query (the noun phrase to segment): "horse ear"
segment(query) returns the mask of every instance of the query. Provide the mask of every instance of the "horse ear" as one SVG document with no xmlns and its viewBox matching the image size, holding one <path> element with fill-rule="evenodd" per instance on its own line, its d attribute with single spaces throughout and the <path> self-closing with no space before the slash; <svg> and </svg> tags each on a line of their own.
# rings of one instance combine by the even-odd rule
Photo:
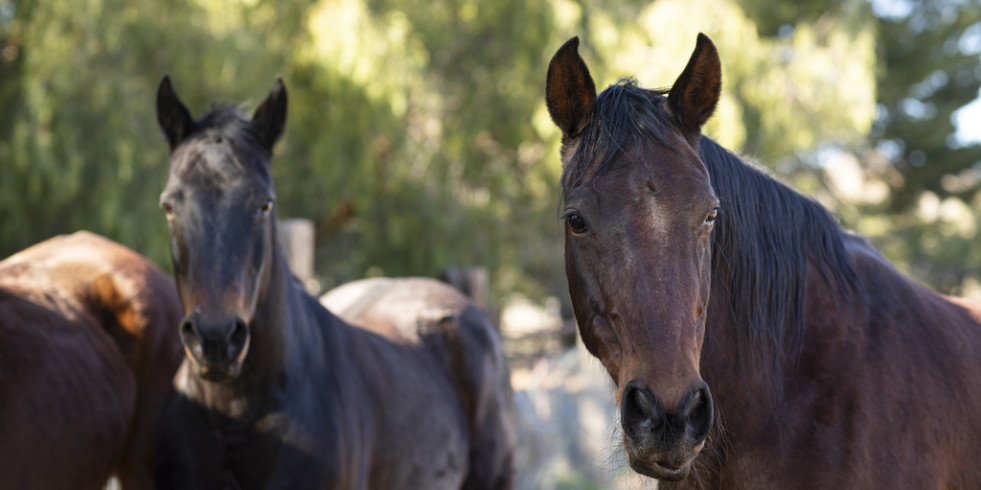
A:
<svg viewBox="0 0 981 490">
<path fill-rule="evenodd" d="M 165 76 L 161 82 L 157 94 L 157 116 L 158 122 L 168 142 L 171 152 L 194 129 L 195 124 L 188 110 L 179 99 L 172 86 L 169 76 Z"/>
<path fill-rule="evenodd" d="M 285 129 L 287 114 L 287 92 L 281 77 L 277 75 L 276 79 L 267 97 L 256 110 L 252 119 L 252 123 L 258 134 L 263 145 L 270 151 Z"/>
<path fill-rule="evenodd" d="M 596 89 L 587 67 L 578 52 L 579 38 L 575 36 L 558 49 L 548 66 L 546 88 L 546 102 L 549 113 L 553 121 L 562 131 L 564 137 L 575 136 L 582 130 L 594 110 L 596 97 Z"/>
<path fill-rule="evenodd" d="M 706 35 L 699 33 L 694 51 L 686 67 L 671 89 L 668 96 L 669 107 L 683 128 L 690 131 L 697 132 L 711 116 L 715 109 L 721 93 L 721 64 L 717 50 L 713 43 Z"/>
</svg>

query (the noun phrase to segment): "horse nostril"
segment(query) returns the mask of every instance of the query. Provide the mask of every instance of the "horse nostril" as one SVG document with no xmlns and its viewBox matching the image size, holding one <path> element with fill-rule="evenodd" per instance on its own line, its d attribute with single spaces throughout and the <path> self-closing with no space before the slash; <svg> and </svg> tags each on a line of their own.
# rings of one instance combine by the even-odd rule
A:
<svg viewBox="0 0 981 490">
<path fill-rule="evenodd" d="M 190 319 L 185 319 L 181 324 L 179 330 L 179 335 L 184 346 L 196 356 L 200 357 L 203 353 L 200 336 L 197 328 L 194 322 Z"/>
<path fill-rule="evenodd" d="M 623 429 L 628 436 L 635 440 L 642 440 L 646 438 L 663 424 L 663 418 L 657 402 L 649 390 L 642 388 L 631 382 L 626 387 L 622 396 L 621 416 Z"/>
<path fill-rule="evenodd" d="M 226 338 L 228 343 L 229 355 L 233 360 L 244 348 L 249 338 L 249 332 L 248 325 L 240 318 L 236 318 Z"/>
<path fill-rule="evenodd" d="M 686 431 L 689 438 L 696 443 L 700 442 L 706 438 L 713 424 L 713 403 L 710 391 L 706 385 L 698 389 L 688 409 L 686 420 Z"/>
</svg>

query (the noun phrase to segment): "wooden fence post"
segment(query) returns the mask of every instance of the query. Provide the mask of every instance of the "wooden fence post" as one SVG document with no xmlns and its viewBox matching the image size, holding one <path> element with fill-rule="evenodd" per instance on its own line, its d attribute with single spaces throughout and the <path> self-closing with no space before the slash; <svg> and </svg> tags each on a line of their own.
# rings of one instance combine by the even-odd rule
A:
<svg viewBox="0 0 981 490">
<path fill-rule="evenodd" d="M 446 267 L 440 272 L 439 279 L 453 286 L 468 296 L 475 305 L 488 312 L 489 304 L 489 275 L 486 267 Z"/>
<path fill-rule="evenodd" d="M 319 288 L 314 279 L 314 262 L 315 232 L 312 220 L 299 218 L 279 219 L 278 226 L 279 239 L 291 270 L 300 282 L 312 293 L 317 293 Z"/>
</svg>

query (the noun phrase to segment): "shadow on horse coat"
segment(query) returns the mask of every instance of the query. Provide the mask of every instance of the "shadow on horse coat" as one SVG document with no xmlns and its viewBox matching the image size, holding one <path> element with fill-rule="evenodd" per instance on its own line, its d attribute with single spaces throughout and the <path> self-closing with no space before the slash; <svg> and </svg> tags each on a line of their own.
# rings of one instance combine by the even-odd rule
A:
<svg viewBox="0 0 981 490">
<path fill-rule="evenodd" d="M 114 473 L 124 490 L 153 488 L 152 455 L 156 423 L 180 359 L 180 346 L 173 327 L 180 321 L 180 307 L 173 281 L 146 259 L 119 244 L 84 231 L 68 236 L 59 236 L 33 246 L 0 262 L 0 442 L 0 479 L 4 488 L 100 489 Z"/>
<path fill-rule="evenodd" d="M 566 268 L 576 317 L 585 346 L 600 359 L 616 384 L 624 444 L 631 468 L 674 488 L 981 488 L 981 468 L 975 462 L 981 452 L 981 304 L 941 296 L 904 277 L 863 239 L 842 230 L 827 210 L 701 135 L 701 127 L 713 113 L 721 89 L 721 62 L 710 39 L 700 34 L 690 61 L 669 91 L 646 90 L 626 79 L 597 94 L 575 38 L 564 44 L 550 61 L 545 95 L 551 117 L 562 131 L 562 202 L 566 227 Z"/>
<path fill-rule="evenodd" d="M 449 287 L 422 280 L 396 294 L 392 292 L 358 319 L 371 326 L 361 328 L 348 324 L 320 305 L 291 275 L 276 238 L 275 195 L 270 164 L 273 146 L 286 126 L 286 90 L 279 78 L 250 120 L 232 108 L 219 108 L 195 122 L 165 77 L 157 96 L 158 119 L 171 148 L 170 176 L 160 199 L 170 226 L 175 275 L 185 314 L 179 332 L 187 355 L 175 379 L 176 393 L 168 405 L 157 448 L 156 473 L 160 488 L 304 488 L 405 489 L 511 488 L 515 434 L 511 391 L 497 333 L 484 316 Z M 446 314 L 434 321 L 426 315 L 436 309 Z M 370 323 L 371 316 L 384 317 L 387 324 Z"/>
</svg>

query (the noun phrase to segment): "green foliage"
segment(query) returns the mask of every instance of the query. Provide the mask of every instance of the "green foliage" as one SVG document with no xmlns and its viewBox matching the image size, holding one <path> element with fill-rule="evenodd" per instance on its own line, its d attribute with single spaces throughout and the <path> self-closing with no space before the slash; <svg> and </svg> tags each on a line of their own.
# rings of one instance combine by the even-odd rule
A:
<svg viewBox="0 0 981 490">
<path fill-rule="evenodd" d="M 4 219 L 0 237 L 0 255 L 4 256 L 55 234 L 86 228 L 119 240 L 169 267 L 166 225 L 156 206 L 166 176 L 167 148 L 157 129 L 154 105 L 156 87 L 163 75 L 170 72 L 192 107 L 204 108 L 211 95 L 262 94 L 275 72 L 268 69 L 286 48 L 281 34 L 290 30 L 277 22 L 291 18 L 289 9 L 269 13 L 273 5 L 240 5 L 237 11 L 210 12 L 208 3 L 107 0 L 70 1 L 54 0 L 42 2 L 0 3 L 2 10 L 14 12 L 0 33 L 6 47 L 15 51 L 12 61 L 4 59 L 0 106 L 5 108 L 4 126 L 0 127 L 0 206 Z M 236 19 L 248 16 L 265 35 L 261 37 L 227 27 Z M 239 60 L 230 61 L 230 53 L 238 53 Z"/>
<path fill-rule="evenodd" d="M 903 184 L 896 188 L 890 200 L 890 209 L 894 212 L 909 208 L 923 191 L 935 192 L 942 197 L 955 196 L 969 200 L 979 189 L 979 181 L 969 185 L 944 184 L 944 175 L 957 176 L 961 171 L 981 163 L 981 144 L 962 146 L 952 139 L 956 130 L 951 113 L 978 97 L 981 86 L 981 49 L 961 47 L 961 41 L 969 28 L 981 25 L 981 4 L 975 2 L 932 1 L 928 2 L 911 2 L 912 13 L 900 18 L 884 17 L 881 22 L 882 39 L 891 41 L 880 43 L 881 61 L 880 78 L 882 113 L 873 135 L 881 141 L 894 143 L 893 163 L 904 177 Z"/>
<path fill-rule="evenodd" d="M 875 82 L 874 78 L 875 46 L 869 9 L 864 3 L 852 1 L 812 22 L 800 21 L 785 37 L 777 39 L 759 36 L 755 25 L 739 3 L 728 0 L 662 0 L 645 6 L 632 16 L 637 21 L 629 23 L 600 11 L 591 16 L 595 36 L 586 42 L 612 62 L 598 79 L 612 81 L 618 76 L 635 75 L 644 86 L 669 86 L 683 69 L 693 48 L 696 34 L 703 31 L 717 44 L 723 66 L 723 94 L 719 109 L 704 131 L 727 147 L 755 156 L 765 163 L 775 165 L 798 153 L 810 151 L 821 141 L 856 142 L 866 134 L 874 116 L 875 106 Z"/>
<path fill-rule="evenodd" d="M 975 2 L 911 0 L 881 4 L 878 9 L 878 88 L 879 116 L 871 132 L 869 148 L 860 151 L 866 168 L 883 170 L 879 176 L 889 187 L 888 198 L 875 202 L 842 202 L 841 211 L 848 216 L 876 217 L 883 225 L 872 236 L 887 255 L 915 277 L 940 291 L 958 294 L 976 294 L 981 291 L 981 250 L 976 245 L 981 222 L 981 142 L 959 142 L 955 137 L 954 112 L 978 97 L 981 86 L 981 4 Z M 876 161 L 886 159 L 889 165 L 885 170 Z"/>
<path fill-rule="evenodd" d="M 0 0 L 0 176 L 0 257 L 53 235 L 85 228 L 119 240 L 168 267 L 167 231 L 156 203 L 166 175 L 167 147 L 156 126 L 153 97 L 162 75 L 170 74 L 180 95 L 198 117 L 216 100 L 243 101 L 246 111 L 265 95 L 276 74 L 282 74 L 291 96 L 287 131 L 273 158 L 281 216 L 313 218 L 317 234 L 317 272 L 327 286 L 372 274 L 433 276 L 444 266 L 488 266 L 495 298 L 512 292 L 565 297 L 561 228 L 557 218 L 559 133 L 549 121 L 542 97 L 545 68 L 555 49 L 572 35 L 582 36 L 584 55 L 600 88 L 632 74 L 645 86 L 668 86 L 682 69 L 699 31 L 708 33 L 720 48 L 725 72 L 723 101 L 707 132 L 731 148 L 744 150 L 815 190 L 813 153 L 824 144 L 860 148 L 875 114 L 876 93 L 886 108 L 903 106 L 904 91 L 938 69 L 969 69 L 970 57 L 903 65 L 892 58 L 925 54 L 978 19 L 958 16 L 947 39 L 923 33 L 922 42 L 882 47 L 890 26 L 877 25 L 868 4 L 860 0 L 832 0 L 801 6 L 791 1 L 681 0 L 635 1 L 405 0 L 182 0 L 171 2 L 144 0 Z M 928 94 L 921 98 L 937 106 L 936 119 L 905 126 L 902 119 L 879 119 L 879 138 L 894 142 L 936 134 L 920 147 L 934 161 L 952 129 L 942 121 L 978 86 L 968 84 L 951 96 Z M 977 159 L 967 152 L 927 178 L 941 201 L 950 193 L 942 179 Z M 902 173 L 906 183 L 920 171 Z"/>
</svg>

